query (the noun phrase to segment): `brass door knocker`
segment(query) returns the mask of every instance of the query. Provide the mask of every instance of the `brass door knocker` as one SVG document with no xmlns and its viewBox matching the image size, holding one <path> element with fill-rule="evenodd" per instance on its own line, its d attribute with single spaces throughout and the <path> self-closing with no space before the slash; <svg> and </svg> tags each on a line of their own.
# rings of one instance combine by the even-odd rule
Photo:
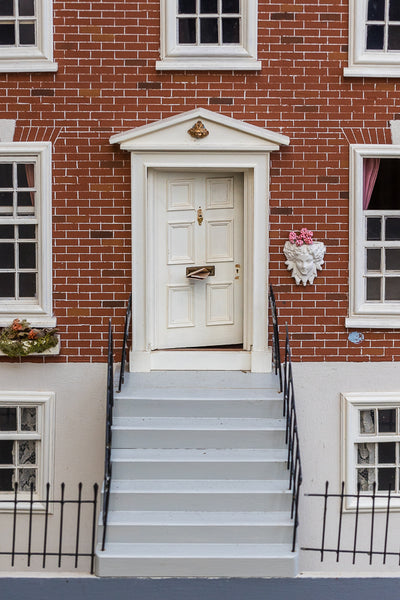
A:
<svg viewBox="0 0 400 600">
<path fill-rule="evenodd" d="M 199 209 L 197 211 L 197 221 L 200 226 L 202 225 L 203 221 L 203 215 L 201 207 L 199 207 Z"/>
</svg>

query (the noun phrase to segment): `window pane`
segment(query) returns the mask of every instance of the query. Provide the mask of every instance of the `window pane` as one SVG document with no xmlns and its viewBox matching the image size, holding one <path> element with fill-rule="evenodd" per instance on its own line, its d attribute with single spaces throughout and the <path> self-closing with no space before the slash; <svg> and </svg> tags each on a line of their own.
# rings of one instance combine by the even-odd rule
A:
<svg viewBox="0 0 400 600">
<path fill-rule="evenodd" d="M 218 14 L 218 4 L 217 0 L 201 0 L 200 3 L 200 13 L 211 13 Z"/>
<path fill-rule="evenodd" d="M 378 443 L 378 463 L 382 464 L 387 463 L 395 463 L 396 455 L 396 442 L 388 442 L 386 443 Z"/>
<path fill-rule="evenodd" d="M 371 444 L 357 444 L 357 464 L 375 464 L 375 444 Z"/>
<path fill-rule="evenodd" d="M 400 21 L 400 3 L 396 0 L 390 0 L 389 13 L 389 21 Z"/>
<path fill-rule="evenodd" d="M 11 269 L 15 268 L 14 243 L 0 243 L 0 268 L 5 269 Z"/>
<path fill-rule="evenodd" d="M 0 188 L 12 188 L 13 186 L 12 169 L 12 164 L 11 164 L 4 163 L 0 164 Z"/>
<path fill-rule="evenodd" d="M 17 197 L 18 206 L 32 206 L 33 203 L 32 200 L 31 192 L 18 192 Z"/>
<path fill-rule="evenodd" d="M 179 0 L 178 5 L 178 13 L 181 14 L 196 14 L 196 0 Z"/>
<path fill-rule="evenodd" d="M 12 16 L 13 14 L 13 0 L 0 0 L 0 16 Z"/>
<path fill-rule="evenodd" d="M 15 28 L 13 23 L 9 24 L 0 24 L 0 45 L 15 45 Z"/>
<path fill-rule="evenodd" d="M 385 239 L 389 241 L 395 241 L 400 240 L 400 218 L 394 218 L 390 218 L 386 219 L 385 230 Z"/>
<path fill-rule="evenodd" d="M 400 26 L 395 25 L 397 26 L 389 26 L 388 31 L 388 49 L 391 50 L 400 50 Z"/>
<path fill-rule="evenodd" d="M 17 409 L 13 407 L 0 407 L 0 431 L 17 431 Z"/>
<path fill-rule="evenodd" d="M 37 431 L 37 411 L 36 407 L 23 407 L 19 410 L 21 410 L 21 431 Z"/>
<path fill-rule="evenodd" d="M 368 17 L 367 17 L 369 21 L 378 20 L 383 21 L 385 14 L 385 0 L 369 0 L 368 3 Z"/>
<path fill-rule="evenodd" d="M 178 35 L 179 43 L 184 44 L 196 44 L 196 20 L 193 18 L 183 18 L 179 20 L 179 31 Z"/>
<path fill-rule="evenodd" d="M 32 440 L 26 440 L 18 442 L 18 461 L 19 465 L 27 465 L 25 464 L 36 465 L 36 442 Z"/>
<path fill-rule="evenodd" d="M 400 270 L 400 249 L 395 248 L 387 249 L 386 248 L 385 255 L 386 270 Z"/>
<path fill-rule="evenodd" d="M 19 278 L 19 287 L 20 285 L 19 293 L 20 297 L 36 297 L 36 273 L 20 273 Z"/>
<path fill-rule="evenodd" d="M 0 464 L 5 465 L 10 465 L 14 464 L 13 454 L 14 440 L 0 440 Z"/>
<path fill-rule="evenodd" d="M 35 12 L 34 11 L 34 0 L 19 0 L 18 5 L 19 3 L 19 15 L 24 16 L 34 16 Z"/>
<path fill-rule="evenodd" d="M 13 205 L 13 193 L 11 192 L 4 192 L 0 191 L 0 207 L 12 207 Z M 4 210 L 1 210 L 1 213 L 4 214 Z M 12 209 L 10 212 L 11 212 L 12 215 Z"/>
<path fill-rule="evenodd" d="M 20 45 L 35 45 L 35 25 L 28 23 L 20 23 L 19 27 Z"/>
<path fill-rule="evenodd" d="M 224 18 L 222 21 L 222 39 L 223 43 L 233 43 L 237 44 L 240 40 L 239 29 L 239 18 Z"/>
<path fill-rule="evenodd" d="M 225 13 L 239 13 L 240 11 L 239 0 L 222 0 L 222 12 Z"/>
<path fill-rule="evenodd" d="M 20 225 L 18 228 L 18 234 L 20 239 L 35 239 L 36 237 L 36 229 L 35 225 Z"/>
<path fill-rule="evenodd" d="M 218 44 L 218 19 L 210 18 L 202 18 L 200 21 L 200 43 L 207 44 Z"/>
<path fill-rule="evenodd" d="M 378 490 L 390 490 L 388 489 L 395 490 L 395 468 L 378 468 Z"/>
<path fill-rule="evenodd" d="M 17 178 L 18 188 L 34 188 L 34 164 L 17 164 Z"/>
<path fill-rule="evenodd" d="M 36 268 L 36 243 L 21 243 L 17 246 L 19 246 L 19 268 Z"/>
<path fill-rule="evenodd" d="M 377 278 L 373 277 L 374 278 L 367 278 L 366 283 L 366 300 L 371 301 L 381 301 L 381 278 Z"/>
<path fill-rule="evenodd" d="M 0 469 L 0 490 L 3 491 L 12 491 L 13 489 L 13 481 L 14 469 Z"/>
<path fill-rule="evenodd" d="M 385 300 L 392 301 L 400 301 L 400 277 L 393 277 L 385 279 Z"/>
<path fill-rule="evenodd" d="M 379 432 L 396 432 L 396 409 L 386 409 L 382 410 L 378 410 L 378 428 Z"/>
<path fill-rule="evenodd" d="M 0 225 L 0 239 L 13 239 L 14 237 L 14 226 L 12 225 Z"/>
<path fill-rule="evenodd" d="M 381 250 L 379 249 L 367 249 L 367 270 L 370 271 L 380 271 L 381 267 Z"/>
<path fill-rule="evenodd" d="M 37 477 L 36 473 L 37 469 L 21 469 L 18 471 L 19 485 L 19 489 L 22 491 L 30 491 L 32 486 L 34 491 L 36 490 L 36 481 Z"/>
<path fill-rule="evenodd" d="M 367 49 L 374 50 L 382 50 L 384 45 L 384 26 L 378 25 L 367 25 Z"/>
<path fill-rule="evenodd" d="M 15 298 L 15 273 L 0 273 L 0 297 L 10 297 Z"/>
<path fill-rule="evenodd" d="M 375 433 L 375 410 L 360 410 L 360 433 L 369 433 L 367 434 Z"/>
<path fill-rule="evenodd" d="M 367 219 L 367 240 L 370 241 L 380 240 L 381 238 L 381 218 L 372 218 L 372 217 Z"/>
<path fill-rule="evenodd" d="M 364 492 L 368 491 L 372 491 L 373 487 L 373 483 L 375 482 L 375 469 L 358 469 L 358 477 L 357 479 L 360 486 L 360 490 Z"/>
</svg>

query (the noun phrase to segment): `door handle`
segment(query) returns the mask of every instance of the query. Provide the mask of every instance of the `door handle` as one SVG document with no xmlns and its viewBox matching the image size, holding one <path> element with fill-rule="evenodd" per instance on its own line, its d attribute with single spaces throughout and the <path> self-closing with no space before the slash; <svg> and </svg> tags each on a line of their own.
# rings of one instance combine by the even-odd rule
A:
<svg viewBox="0 0 400 600">
<path fill-rule="evenodd" d="M 215 276 L 215 265 L 205 266 L 186 267 L 186 278 L 194 279 L 198 279 L 200 280 L 208 278 L 210 276 Z"/>
</svg>

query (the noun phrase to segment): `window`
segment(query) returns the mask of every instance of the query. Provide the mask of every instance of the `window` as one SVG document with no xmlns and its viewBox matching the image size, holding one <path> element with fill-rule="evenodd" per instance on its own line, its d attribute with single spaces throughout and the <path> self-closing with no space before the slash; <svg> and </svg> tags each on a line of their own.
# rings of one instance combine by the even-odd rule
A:
<svg viewBox="0 0 400 600">
<path fill-rule="evenodd" d="M 351 146 L 350 173 L 351 180 L 350 197 L 350 301 L 349 316 L 346 320 L 346 327 L 400 328 L 400 203 L 398 192 L 400 185 L 400 150 L 390 146 Z"/>
<path fill-rule="evenodd" d="M 400 395 L 391 393 L 372 393 L 356 394 L 342 395 L 343 438 L 344 444 L 343 478 L 346 483 L 347 493 L 357 493 L 358 485 L 360 486 L 360 495 L 372 492 L 375 484 L 376 494 L 387 495 L 389 488 L 394 498 L 394 507 L 400 508 Z M 387 501 L 377 499 L 377 506 L 386 507 Z M 356 499 L 351 499 L 351 506 L 355 505 Z"/>
<path fill-rule="evenodd" d="M 52 35 L 52 0 L 0 0 L 0 72 L 24 72 L 57 71 L 57 64 L 53 62 Z"/>
<path fill-rule="evenodd" d="M 345 76 L 400 77 L 400 5 L 398 0 L 350 0 L 349 9 L 349 67 L 343 71 Z"/>
<path fill-rule="evenodd" d="M 0 326 L 9 325 L 14 318 L 21 317 L 38 326 L 55 325 L 55 320 L 52 316 L 51 281 L 51 198 L 50 143 L 26 143 L 0 144 Z"/>
<path fill-rule="evenodd" d="M 262 64 L 257 60 L 257 0 L 161 0 L 161 60 L 155 65 L 158 70 L 226 70 L 238 69 L 247 70 L 259 70 Z"/>
<path fill-rule="evenodd" d="M 29 498 L 32 486 L 34 497 L 39 498 L 44 498 L 46 485 L 52 478 L 53 446 L 54 393 L 28 392 L 23 393 L 9 392 L 0 392 L 0 496 L 4 499 L 13 494 L 15 484 L 18 483 L 19 492 Z M 0 509 L 7 506 L 2 503 Z"/>
</svg>

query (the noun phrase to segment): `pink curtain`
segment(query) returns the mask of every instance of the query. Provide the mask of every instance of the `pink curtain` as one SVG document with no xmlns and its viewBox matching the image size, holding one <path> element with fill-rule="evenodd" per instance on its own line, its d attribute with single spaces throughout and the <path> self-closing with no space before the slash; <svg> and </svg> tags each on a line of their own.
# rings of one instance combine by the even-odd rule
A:
<svg viewBox="0 0 400 600">
<path fill-rule="evenodd" d="M 379 158 L 364 158 L 363 165 L 363 209 L 366 210 L 369 206 L 372 194 L 376 180 L 379 168 L 380 160 Z"/>
<path fill-rule="evenodd" d="M 33 188 L 35 184 L 34 179 L 34 164 L 26 164 L 25 166 L 25 170 L 28 186 L 28 187 Z M 31 202 L 33 206 L 34 204 L 35 194 L 33 190 L 30 192 Z"/>
</svg>

